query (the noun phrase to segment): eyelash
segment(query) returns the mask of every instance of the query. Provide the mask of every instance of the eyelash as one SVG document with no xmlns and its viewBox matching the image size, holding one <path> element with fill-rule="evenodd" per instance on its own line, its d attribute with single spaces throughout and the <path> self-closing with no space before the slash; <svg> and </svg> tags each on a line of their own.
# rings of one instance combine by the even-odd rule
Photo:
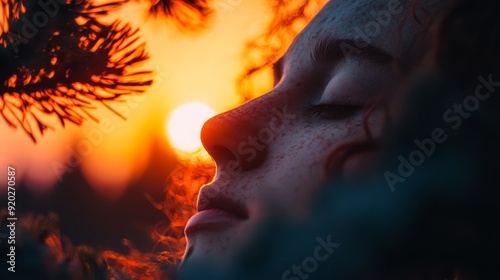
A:
<svg viewBox="0 0 500 280">
<path fill-rule="evenodd" d="M 362 109 L 362 106 L 352 106 L 348 105 L 348 106 L 333 104 L 316 104 L 314 105 L 310 104 L 305 109 L 308 114 L 313 117 L 318 117 L 328 119 L 334 119 L 339 120 L 343 119 L 348 118 L 354 115 L 360 110 Z"/>
</svg>

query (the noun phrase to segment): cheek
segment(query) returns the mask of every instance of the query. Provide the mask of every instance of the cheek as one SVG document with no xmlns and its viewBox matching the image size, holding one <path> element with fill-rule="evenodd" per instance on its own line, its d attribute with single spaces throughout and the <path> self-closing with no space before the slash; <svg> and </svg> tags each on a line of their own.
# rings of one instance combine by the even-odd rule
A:
<svg viewBox="0 0 500 280">
<path fill-rule="evenodd" d="M 329 175 L 325 173 L 326 162 L 331 152 L 341 145 L 352 141 L 360 137 L 361 133 L 360 119 L 354 119 L 342 123 L 309 124 L 304 122 L 290 129 L 286 136 L 275 144 L 275 148 L 265 167 L 267 171 L 267 186 L 271 186 L 274 192 L 273 196 L 277 196 L 276 201 L 281 201 L 286 205 L 295 205 L 292 211 L 296 213 L 300 213 L 307 209 L 308 202 L 326 181 Z M 266 190 L 264 195 L 269 197 L 270 193 Z"/>
</svg>

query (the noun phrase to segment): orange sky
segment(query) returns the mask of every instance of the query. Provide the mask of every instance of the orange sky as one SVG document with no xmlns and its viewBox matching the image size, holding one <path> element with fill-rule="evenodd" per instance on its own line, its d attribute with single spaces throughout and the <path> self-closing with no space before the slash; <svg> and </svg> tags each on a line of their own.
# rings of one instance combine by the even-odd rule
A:
<svg viewBox="0 0 500 280">
<path fill-rule="evenodd" d="M 112 15 L 141 28 L 141 38 L 146 41 L 151 57 L 146 66 L 156 71 L 156 83 L 147 95 L 128 98 L 126 103 L 117 103 L 112 107 L 126 117 L 127 122 L 102 107 L 93 113 L 100 121 L 99 125 L 89 119 L 81 128 L 69 123 L 65 129 L 53 121 L 55 131 L 49 131 L 34 144 L 21 129 L 13 130 L 0 120 L 0 132 L 3 143 L 0 147 L 0 166 L 15 165 L 18 170 L 17 180 L 27 181 L 33 190 L 41 191 L 49 189 L 57 183 L 58 175 L 72 170 L 71 161 L 81 160 L 74 165 L 81 168 L 85 176 L 92 186 L 113 196 L 120 194 L 130 181 L 140 176 L 150 158 L 149 147 L 156 138 L 161 138 L 169 146 L 164 130 L 166 119 L 174 108 L 184 103 L 192 101 L 201 101 L 207 103 L 219 113 L 236 106 L 241 100 L 235 91 L 235 81 L 242 70 L 240 59 L 245 42 L 259 34 L 270 20 L 270 16 L 266 0 L 252 1 L 232 1 L 220 0 L 219 5 L 228 9 L 221 10 L 213 19 L 211 28 L 198 34 L 183 34 L 171 27 L 167 27 L 158 19 L 145 19 L 146 7 L 133 2 Z M 82 156 L 78 159 L 70 158 L 73 150 Z"/>
</svg>

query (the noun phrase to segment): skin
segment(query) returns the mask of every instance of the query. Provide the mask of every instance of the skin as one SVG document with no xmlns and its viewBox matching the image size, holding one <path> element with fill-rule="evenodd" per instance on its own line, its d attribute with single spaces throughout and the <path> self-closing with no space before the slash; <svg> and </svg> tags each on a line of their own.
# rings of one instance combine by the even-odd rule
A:
<svg viewBox="0 0 500 280">
<path fill-rule="evenodd" d="M 210 119 L 203 127 L 201 137 L 204 146 L 217 163 L 217 175 L 213 182 L 202 189 L 199 199 L 199 210 L 218 197 L 226 197 L 243 206 L 248 212 L 248 220 L 188 234 L 187 260 L 202 258 L 216 259 L 224 263 L 267 215 L 279 211 L 293 217 L 299 218 L 305 215 L 314 196 L 330 176 L 324 171 L 329 154 L 341 145 L 366 138 L 366 133 L 363 128 L 363 111 L 359 106 L 371 103 L 384 92 L 393 91 L 404 81 L 404 77 L 395 73 L 388 57 L 398 57 L 411 46 L 419 30 L 413 20 L 403 20 L 411 10 L 406 6 L 410 1 L 399 1 L 359 0 L 338 0 L 329 2 L 296 39 L 276 67 L 275 87 L 272 91 L 239 107 Z M 310 54 L 315 45 L 324 40 L 335 38 L 353 40 L 357 39 L 355 29 L 365 30 L 366 25 L 377 20 L 369 13 L 373 11 L 390 11 L 391 18 L 387 24 L 369 35 L 369 46 L 351 45 L 361 51 L 361 55 L 342 54 L 335 59 L 320 60 L 316 65 Z M 349 159 L 340 172 L 342 176 L 355 177 L 373 161 L 375 154 L 359 153 Z M 318 103 L 335 104 L 349 113 L 338 116 L 332 113 L 312 114 L 305 108 Z M 375 136 L 380 136 L 384 122 L 381 112 L 375 111 L 368 120 L 369 127 Z M 376 48 L 385 56 L 375 59 L 362 55 Z M 432 13 L 437 8 L 423 0 L 422 5 Z M 283 122 L 276 119 L 280 114 L 286 115 Z M 387 5 L 394 1 L 392 8 Z"/>
</svg>

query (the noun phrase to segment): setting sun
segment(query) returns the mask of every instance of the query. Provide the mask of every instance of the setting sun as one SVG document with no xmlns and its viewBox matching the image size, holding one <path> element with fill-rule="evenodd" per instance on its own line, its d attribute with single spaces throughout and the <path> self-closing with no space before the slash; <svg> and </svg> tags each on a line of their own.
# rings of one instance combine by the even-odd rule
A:
<svg viewBox="0 0 500 280">
<path fill-rule="evenodd" d="M 166 131 L 169 139 L 173 147 L 186 152 L 193 152 L 197 150 L 202 146 L 200 138 L 200 132 L 203 125 L 208 119 L 215 115 L 214 110 L 207 104 L 199 102 L 190 102 L 179 106 L 173 111 L 168 120 L 166 127 Z"/>
</svg>

